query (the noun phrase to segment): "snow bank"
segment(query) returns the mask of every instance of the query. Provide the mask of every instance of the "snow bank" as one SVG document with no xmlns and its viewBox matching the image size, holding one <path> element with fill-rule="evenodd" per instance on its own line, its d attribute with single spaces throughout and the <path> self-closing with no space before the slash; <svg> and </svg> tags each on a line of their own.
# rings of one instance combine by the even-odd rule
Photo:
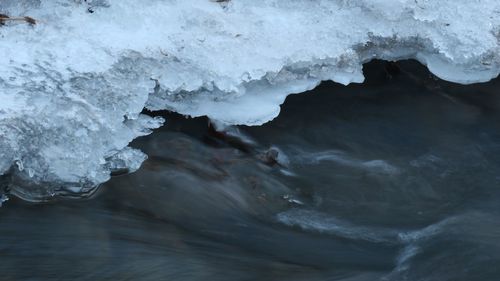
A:
<svg viewBox="0 0 500 281">
<path fill-rule="evenodd" d="M 64 0 L 45 1 L 35 0 L 1 0 L 0 13 L 16 16 L 30 16 L 38 20 L 37 26 L 7 22 L 0 30 L 0 172 L 13 193 L 28 200 L 43 200 L 55 195 L 75 195 L 91 192 L 95 186 L 107 180 L 113 170 L 137 169 L 146 156 L 140 152 L 127 147 L 130 141 L 161 125 L 163 121 L 140 114 L 144 107 L 153 110 L 166 109 L 193 116 L 206 115 L 220 123 L 258 125 L 273 119 L 279 112 L 279 106 L 288 94 L 302 92 L 314 88 L 321 80 L 332 80 L 344 84 L 363 81 L 362 64 L 374 58 L 392 60 L 414 58 L 426 65 L 436 76 L 459 83 L 485 82 L 499 75 L 500 67 L 500 1 L 496 0 L 259 0 L 233 0 L 228 3 L 217 3 L 207 0 L 102 0 L 86 1 Z"/>
</svg>

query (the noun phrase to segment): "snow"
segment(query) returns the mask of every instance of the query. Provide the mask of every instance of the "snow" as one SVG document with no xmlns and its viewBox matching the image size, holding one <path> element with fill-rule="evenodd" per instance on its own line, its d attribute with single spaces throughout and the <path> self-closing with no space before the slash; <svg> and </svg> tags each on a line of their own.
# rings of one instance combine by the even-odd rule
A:
<svg viewBox="0 0 500 281">
<path fill-rule="evenodd" d="M 9 174 L 11 187 L 25 198 L 34 200 L 75 190 L 74 186 L 90 189 L 109 179 L 113 166 L 128 165 L 135 170 L 146 157 L 141 153 L 127 148 L 130 141 L 161 125 L 163 121 L 140 114 L 145 107 L 151 110 L 171 110 L 190 116 L 206 115 L 222 124 L 259 125 L 275 118 L 286 96 L 311 89 L 324 80 L 332 80 L 344 84 L 363 82 L 362 64 L 375 58 L 390 60 L 413 58 L 425 64 L 436 76 L 458 83 L 486 82 L 500 74 L 500 0 L 289 0 L 234 0 L 222 4 L 207 0 L 102 0 L 86 1 L 64 0 L 45 1 L 35 0 L 1 0 L 0 13 L 16 16 L 29 16 L 39 20 L 36 26 L 9 22 L 0 29 L 0 174 Z M 16 163 L 22 163 L 25 169 L 18 169 Z"/>
</svg>

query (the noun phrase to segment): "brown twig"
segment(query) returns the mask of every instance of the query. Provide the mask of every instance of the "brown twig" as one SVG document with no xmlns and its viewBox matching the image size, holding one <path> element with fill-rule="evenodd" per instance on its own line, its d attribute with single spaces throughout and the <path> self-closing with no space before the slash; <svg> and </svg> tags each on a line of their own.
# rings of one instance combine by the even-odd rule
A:
<svg viewBox="0 0 500 281">
<path fill-rule="evenodd" d="M 7 15 L 3 14 L 0 14 L 0 26 L 5 24 L 8 21 L 20 21 L 25 22 L 31 25 L 36 25 L 38 21 L 33 18 L 28 16 L 20 17 L 11 17 Z"/>
<path fill-rule="evenodd" d="M 0 26 L 3 25 L 5 25 L 5 21 L 10 18 L 9 17 L 9 16 L 4 14 L 0 14 Z"/>
</svg>

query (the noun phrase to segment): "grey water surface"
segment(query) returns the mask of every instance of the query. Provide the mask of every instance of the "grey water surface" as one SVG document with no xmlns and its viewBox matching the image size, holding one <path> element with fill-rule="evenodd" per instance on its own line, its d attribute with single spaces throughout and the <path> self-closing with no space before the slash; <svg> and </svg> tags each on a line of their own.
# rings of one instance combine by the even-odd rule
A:
<svg viewBox="0 0 500 281">
<path fill-rule="evenodd" d="M 366 84 L 346 86 L 327 82 L 310 92 L 288 97 L 278 119 L 259 127 L 235 127 L 222 134 L 213 130 L 206 118 L 187 119 L 172 113 L 161 113 L 167 120 L 165 127 L 132 143 L 150 156 L 138 173 L 113 177 L 94 197 L 80 200 L 59 200 L 44 204 L 29 204 L 13 198 L 0 208 L 0 280 L 298 280 L 393 281 L 500 280 L 500 78 L 488 83 L 465 86 L 440 81 L 415 62 L 386 63 L 377 61 L 365 65 Z"/>
</svg>

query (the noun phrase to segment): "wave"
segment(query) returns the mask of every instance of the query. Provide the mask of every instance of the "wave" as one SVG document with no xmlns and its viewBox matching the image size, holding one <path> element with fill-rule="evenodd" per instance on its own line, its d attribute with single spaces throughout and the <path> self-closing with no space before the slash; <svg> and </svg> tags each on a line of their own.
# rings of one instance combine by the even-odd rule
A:
<svg viewBox="0 0 500 281">
<path fill-rule="evenodd" d="M 362 241 L 380 245 L 395 246 L 400 249 L 394 260 L 394 268 L 382 278 L 379 280 L 403 280 L 415 266 L 415 259 L 423 253 L 435 248 L 432 241 L 437 237 L 445 235 L 451 235 L 457 232 L 456 228 L 471 218 L 477 219 L 478 214 L 466 214 L 448 217 L 420 229 L 406 230 L 394 228 L 361 225 L 337 218 L 329 214 L 312 210 L 300 209 L 293 209 L 278 214 L 276 218 L 278 222 L 290 227 L 297 227 L 304 231 L 309 232 L 335 236 L 352 241 Z"/>
<path fill-rule="evenodd" d="M 76 1 L 4 0 L 0 5 L 0 12 L 12 17 L 28 16 L 37 20 L 34 25 L 16 21 L 5 21 L 0 27 L 0 90 L 0 174 L 8 178 L 9 188 L 27 200 L 39 200 L 74 191 L 88 193 L 98 184 L 107 181 L 114 170 L 135 170 L 146 157 L 143 153 L 126 147 L 130 141 L 160 126 L 164 120 L 141 114 L 142 110 L 169 110 L 192 116 L 207 116 L 221 124 L 260 125 L 276 117 L 286 96 L 312 89 L 325 79 L 344 84 L 363 81 L 362 64 L 374 59 L 395 60 L 413 58 L 424 64 L 436 75 L 447 80 L 460 83 L 485 82 L 499 75 L 500 69 L 500 3 L 495 0 L 486 0 L 479 3 L 464 0 L 456 1 L 390 1 L 386 0 L 324 1 L 234 0 L 223 4 L 202 0 L 172 1 L 148 0 L 144 1 L 120 0 Z"/>
<path fill-rule="evenodd" d="M 375 172 L 388 175 L 396 175 L 400 172 L 398 168 L 384 160 L 374 159 L 376 160 L 365 160 L 357 159 L 349 155 L 343 151 L 337 150 L 330 150 L 315 152 L 305 152 L 300 149 L 294 149 L 296 150 L 294 159 L 299 163 L 315 164 L 319 164 L 322 162 L 332 162 L 344 166 L 352 168 Z"/>
<path fill-rule="evenodd" d="M 377 243 L 382 243 L 403 245 L 407 245 L 431 238 L 441 233 L 447 227 L 456 223 L 462 217 L 450 217 L 429 225 L 420 229 L 410 230 L 405 230 L 371 226 L 361 226 L 335 217 L 329 214 L 323 213 L 316 211 L 304 209 L 293 209 L 277 214 L 277 220 L 281 223 L 290 226 L 295 226 L 307 231 L 315 232 L 333 235 L 349 239 L 362 240 Z"/>
<path fill-rule="evenodd" d="M 293 209 L 278 214 L 277 219 L 279 222 L 288 226 L 298 227 L 306 231 L 315 232 L 332 235 L 348 239 L 361 240 L 375 243 L 396 244 L 400 243 L 396 238 L 399 232 L 389 229 L 372 227 L 360 226 L 351 223 L 334 217 L 328 214 L 310 210 Z"/>
</svg>

